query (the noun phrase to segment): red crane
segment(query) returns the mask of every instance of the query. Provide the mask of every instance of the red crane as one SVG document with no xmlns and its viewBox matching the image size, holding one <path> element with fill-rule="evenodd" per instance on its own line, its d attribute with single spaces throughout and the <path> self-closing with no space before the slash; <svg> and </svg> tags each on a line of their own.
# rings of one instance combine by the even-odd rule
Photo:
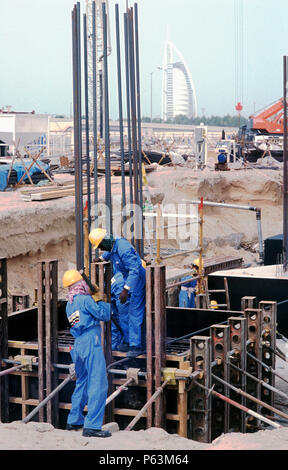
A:
<svg viewBox="0 0 288 470">
<path fill-rule="evenodd" d="M 283 119 L 284 111 L 283 102 L 283 98 L 278 100 L 278 101 L 267 107 L 258 114 L 254 114 L 249 117 L 252 121 L 251 129 L 257 129 L 266 133 L 273 134 L 283 134 L 284 130 L 283 125 Z"/>
</svg>

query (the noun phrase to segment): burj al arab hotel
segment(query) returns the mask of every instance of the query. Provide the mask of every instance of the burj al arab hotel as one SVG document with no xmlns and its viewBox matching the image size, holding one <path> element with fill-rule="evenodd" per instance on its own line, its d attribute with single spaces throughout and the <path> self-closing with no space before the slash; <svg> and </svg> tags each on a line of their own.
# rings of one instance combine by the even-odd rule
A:
<svg viewBox="0 0 288 470">
<path fill-rule="evenodd" d="M 162 81 L 162 119 L 166 121 L 174 118 L 178 115 L 184 115 L 190 118 L 197 116 L 197 102 L 195 89 L 190 71 L 183 57 L 174 44 L 170 41 L 168 32 L 166 43 L 165 41 L 163 64 L 161 68 L 163 72 Z"/>
</svg>

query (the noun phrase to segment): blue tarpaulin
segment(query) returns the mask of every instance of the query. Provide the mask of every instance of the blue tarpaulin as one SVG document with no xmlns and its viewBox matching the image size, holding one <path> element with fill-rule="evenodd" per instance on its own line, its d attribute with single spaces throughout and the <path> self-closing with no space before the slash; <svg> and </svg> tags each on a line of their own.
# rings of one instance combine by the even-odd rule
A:
<svg viewBox="0 0 288 470">
<path fill-rule="evenodd" d="M 9 164 L 0 164 L 0 191 L 4 191 L 8 184 L 7 180 L 9 172 L 11 165 Z M 18 162 L 13 164 L 13 170 L 15 170 L 17 174 L 17 182 L 19 182 L 22 177 L 28 169 L 32 163 L 32 160 L 25 160 L 26 171 L 23 164 Z M 35 162 L 29 170 L 30 177 L 36 173 L 41 173 L 41 170 L 42 169 L 46 171 L 49 169 L 49 165 L 44 163 L 40 161 L 37 161 L 38 167 Z M 24 178 L 25 182 L 28 178 L 27 173 Z M 40 170 L 39 166 L 41 167 Z"/>
</svg>

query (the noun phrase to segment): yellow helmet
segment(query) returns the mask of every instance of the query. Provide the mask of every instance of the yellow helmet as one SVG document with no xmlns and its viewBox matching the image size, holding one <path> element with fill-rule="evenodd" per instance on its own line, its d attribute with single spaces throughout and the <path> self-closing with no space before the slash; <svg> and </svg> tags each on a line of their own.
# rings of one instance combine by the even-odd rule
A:
<svg viewBox="0 0 288 470">
<path fill-rule="evenodd" d="M 201 259 L 197 258 L 195 260 L 194 258 L 193 265 L 194 265 L 198 267 L 199 269 L 200 265 L 200 260 Z"/>
<path fill-rule="evenodd" d="M 63 286 L 64 288 L 68 287 L 81 280 L 82 280 L 82 277 L 80 273 L 75 269 L 72 269 L 65 272 L 63 278 Z"/>
<path fill-rule="evenodd" d="M 211 300 L 210 305 L 210 307 L 214 309 L 218 309 L 218 304 L 216 300 Z"/>
<path fill-rule="evenodd" d="M 96 228 L 91 231 L 89 235 L 89 240 L 93 246 L 94 248 L 98 248 L 98 247 L 104 238 L 106 236 L 107 232 L 105 229 L 101 228 Z"/>
</svg>

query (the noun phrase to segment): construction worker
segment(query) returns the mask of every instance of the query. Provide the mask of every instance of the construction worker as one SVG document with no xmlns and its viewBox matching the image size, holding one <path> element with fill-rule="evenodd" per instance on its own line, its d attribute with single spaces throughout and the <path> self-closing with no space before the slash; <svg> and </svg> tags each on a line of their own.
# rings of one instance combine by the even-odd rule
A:
<svg viewBox="0 0 288 470">
<path fill-rule="evenodd" d="M 197 280 L 192 280 L 194 279 L 190 276 L 185 276 L 181 278 L 181 281 L 191 279 L 191 282 L 186 283 L 182 285 L 181 284 L 179 295 L 179 307 L 190 308 L 195 308 L 195 292 L 197 284 Z"/>
<path fill-rule="evenodd" d="M 190 308 L 195 308 L 195 293 L 197 284 L 197 280 L 192 278 L 194 277 L 190 275 L 188 275 L 181 278 L 181 281 L 191 279 L 191 282 L 186 283 L 180 286 L 179 296 L 178 299 L 179 303 L 179 307 Z M 197 260 L 194 260 L 193 264 L 192 265 L 193 270 L 195 271 L 198 266 L 197 264 Z M 189 266 L 184 266 L 184 269 L 188 269 L 191 267 Z"/>
<path fill-rule="evenodd" d="M 128 327 L 129 303 L 129 299 L 123 304 L 119 301 L 119 296 L 123 289 L 125 282 L 122 273 L 119 271 L 114 274 L 111 280 L 111 305 L 112 313 L 114 321 L 111 326 L 112 342 L 112 350 L 128 351 L 129 349 Z"/>
<path fill-rule="evenodd" d="M 102 427 L 108 387 L 105 360 L 101 345 L 101 336 L 100 321 L 110 321 L 110 304 L 102 301 L 95 302 L 91 295 L 90 289 L 77 270 L 73 269 L 65 272 L 63 279 L 63 287 L 69 289 L 67 298 L 66 313 L 70 326 L 70 332 L 74 336 L 75 340 L 74 346 L 71 352 L 72 359 L 75 369 L 76 379 L 76 383 L 71 402 L 72 406 L 68 416 L 66 429 L 71 430 L 76 430 L 83 427 L 83 436 L 90 437 L 108 437 L 112 434 L 108 431 L 102 431 Z M 86 404 L 88 408 L 88 413 L 84 419 L 83 411 Z"/>
<path fill-rule="evenodd" d="M 127 335 L 129 350 L 127 354 L 128 357 L 135 357 L 139 355 L 143 349 L 142 344 L 142 329 L 144 318 L 146 298 L 145 291 L 145 270 L 142 264 L 140 257 L 134 248 L 125 238 L 108 236 L 106 230 L 101 228 L 96 228 L 89 233 L 89 240 L 95 249 L 99 248 L 105 252 L 97 260 L 107 261 L 111 261 L 113 265 L 113 270 L 114 274 L 119 271 L 123 274 L 124 285 L 122 290 L 119 295 L 120 304 L 125 304 L 129 299 L 128 318 L 128 328 Z"/>
</svg>

